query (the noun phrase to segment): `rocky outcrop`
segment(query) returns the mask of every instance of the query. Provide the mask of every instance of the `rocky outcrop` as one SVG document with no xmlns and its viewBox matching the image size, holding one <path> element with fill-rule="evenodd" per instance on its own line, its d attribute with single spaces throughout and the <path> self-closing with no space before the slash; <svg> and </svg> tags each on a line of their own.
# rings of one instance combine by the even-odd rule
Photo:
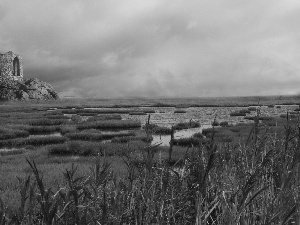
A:
<svg viewBox="0 0 300 225">
<path fill-rule="evenodd" d="M 41 81 L 36 78 L 32 79 L 24 80 L 23 81 L 8 79 L 0 79 L 0 99 L 3 100 L 21 100 L 38 99 L 43 100 L 58 99 L 59 97 L 57 92 L 55 92 L 51 85 L 45 82 Z"/>
</svg>

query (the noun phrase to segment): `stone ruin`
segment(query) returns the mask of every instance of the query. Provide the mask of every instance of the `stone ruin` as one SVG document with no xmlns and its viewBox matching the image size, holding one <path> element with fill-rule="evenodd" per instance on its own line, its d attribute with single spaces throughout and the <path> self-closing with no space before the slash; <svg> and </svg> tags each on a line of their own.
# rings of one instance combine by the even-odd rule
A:
<svg viewBox="0 0 300 225">
<path fill-rule="evenodd" d="M 0 53 L 0 100 L 21 100 L 38 99 L 42 100 L 55 99 L 59 99 L 58 93 L 53 89 L 51 85 L 45 82 L 41 81 L 36 78 L 28 79 L 23 79 L 23 72 L 22 57 L 10 51 L 6 53 Z"/>
<path fill-rule="evenodd" d="M 21 56 L 16 54 L 11 51 L 10 51 L 6 53 L 0 53 L 0 78 L 3 79 L 10 79 L 18 81 L 22 81 L 23 79 L 23 69 L 22 60 Z"/>
</svg>

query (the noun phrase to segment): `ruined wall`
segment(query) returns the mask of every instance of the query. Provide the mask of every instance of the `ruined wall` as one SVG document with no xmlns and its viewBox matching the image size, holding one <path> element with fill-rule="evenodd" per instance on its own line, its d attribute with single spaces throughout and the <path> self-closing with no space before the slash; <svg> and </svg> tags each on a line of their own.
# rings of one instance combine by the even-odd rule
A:
<svg viewBox="0 0 300 225">
<path fill-rule="evenodd" d="M 20 55 L 17 55 L 10 51 L 9 52 L 0 54 L 0 79 L 3 80 L 11 79 L 12 80 L 17 80 L 22 81 L 23 79 L 23 70 L 22 59 Z"/>
</svg>

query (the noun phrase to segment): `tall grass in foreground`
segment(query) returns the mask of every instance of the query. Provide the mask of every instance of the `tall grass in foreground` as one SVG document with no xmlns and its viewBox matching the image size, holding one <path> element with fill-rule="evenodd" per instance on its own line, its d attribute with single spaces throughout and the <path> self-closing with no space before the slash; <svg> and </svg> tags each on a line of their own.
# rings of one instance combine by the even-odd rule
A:
<svg viewBox="0 0 300 225">
<path fill-rule="evenodd" d="M 248 138 L 237 146 L 216 143 L 212 132 L 210 143 L 194 148 L 188 148 L 185 157 L 181 159 L 183 167 L 177 167 L 180 161 L 174 162 L 174 166 L 154 157 L 158 146 L 132 151 L 129 148 L 123 159 L 127 167 L 127 173 L 125 177 L 119 177 L 114 174 L 110 164 L 105 161 L 101 164 L 99 158 L 95 157 L 95 165 L 90 169 L 90 173 L 83 177 L 76 176 L 78 168 L 74 165 L 62 173 L 66 181 L 58 190 L 50 189 L 45 186 L 37 165 L 32 161 L 28 161 L 33 173 L 33 179 L 29 176 L 24 179 L 20 179 L 20 204 L 18 212 L 9 212 L 0 200 L 0 218 L 1 224 L 144 224 L 206 224 L 243 225 L 300 224 L 299 210 L 300 196 L 300 136 L 298 125 L 292 127 L 288 118 L 285 128 L 285 136 L 279 139 L 276 133 L 261 133 L 258 117 Z M 137 155 L 141 160 L 137 164 Z"/>
</svg>

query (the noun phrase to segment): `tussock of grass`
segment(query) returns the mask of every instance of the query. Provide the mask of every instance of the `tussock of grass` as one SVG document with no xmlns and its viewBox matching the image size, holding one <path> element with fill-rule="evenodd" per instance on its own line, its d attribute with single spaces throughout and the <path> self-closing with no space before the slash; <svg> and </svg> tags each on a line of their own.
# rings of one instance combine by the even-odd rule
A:
<svg viewBox="0 0 300 225">
<path fill-rule="evenodd" d="M 69 141 L 69 142 L 62 144 L 56 145 L 52 145 L 48 147 L 48 154 L 51 155 L 69 155 L 90 156 L 94 156 L 98 155 L 103 156 L 104 154 L 107 156 L 116 156 L 114 155 L 122 156 L 127 153 L 134 150 L 140 148 L 142 145 L 143 147 L 146 145 L 136 141 L 130 144 L 135 147 L 133 147 L 129 148 L 129 147 L 119 143 L 101 143 L 97 142 L 75 141 Z"/>
<path fill-rule="evenodd" d="M 195 132 L 192 136 L 192 137 L 200 139 L 203 139 L 204 137 L 202 133 L 198 132 L 196 134 Z"/>
<path fill-rule="evenodd" d="M 57 126 L 32 126 L 28 128 L 28 132 L 31 134 L 39 134 L 52 133 L 60 131 L 61 128 L 60 125 L 55 125 Z"/>
<path fill-rule="evenodd" d="M 186 113 L 188 111 L 184 110 L 175 110 L 174 113 Z"/>
<path fill-rule="evenodd" d="M 89 112 L 91 113 L 77 113 L 77 115 L 82 116 L 95 116 L 99 114 L 95 112 L 96 113 Z"/>
<path fill-rule="evenodd" d="M 99 115 L 91 117 L 87 119 L 87 122 L 90 122 L 100 120 L 122 120 L 122 119 L 121 115 L 115 114 L 111 114 L 113 115 Z"/>
<path fill-rule="evenodd" d="M 183 146 L 197 146 L 201 145 L 203 139 L 192 137 L 188 138 L 183 138 L 177 139 L 173 139 L 173 141 L 172 141 L 174 145 Z"/>
<path fill-rule="evenodd" d="M 122 133 L 115 133 L 107 134 L 88 132 L 78 132 L 74 133 L 68 133 L 64 136 L 72 140 L 76 140 L 93 141 L 99 141 L 104 140 L 111 139 L 115 137 L 133 136 L 135 135 L 134 132 Z"/>
<path fill-rule="evenodd" d="M 46 145 L 50 144 L 63 143 L 67 140 L 66 139 L 65 137 L 50 136 L 48 137 L 44 137 L 26 138 L 18 138 L 14 139 L 0 140 L 0 147 L 22 147 L 27 145 L 38 146 Z"/>
<path fill-rule="evenodd" d="M 69 118 L 63 115 L 49 115 L 45 117 L 48 119 L 56 119 L 60 120 L 63 119 L 69 119 Z"/>
<path fill-rule="evenodd" d="M 217 133 L 218 131 L 218 130 L 214 128 L 207 128 L 202 130 L 202 134 L 205 136 L 209 136 L 207 135 L 214 133 L 212 132 Z"/>
<path fill-rule="evenodd" d="M 175 127 L 172 127 L 176 130 L 180 130 L 192 128 L 196 128 L 201 126 L 199 122 L 191 121 L 189 122 L 179 123 L 173 126 Z"/>
<path fill-rule="evenodd" d="M 231 117 L 236 116 L 246 116 L 246 113 L 242 112 L 237 111 L 239 112 L 234 112 L 230 113 L 230 116 L 233 116 Z"/>
<path fill-rule="evenodd" d="M 65 114 L 84 114 L 82 113 L 89 114 L 129 114 L 130 112 L 134 112 L 133 110 L 129 110 L 115 109 L 111 109 L 107 110 L 103 109 L 65 109 L 61 111 L 61 112 Z"/>
<path fill-rule="evenodd" d="M 256 111 L 258 109 L 255 107 L 248 107 L 248 110 L 251 111 Z"/>
<path fill-rule="evenodd" d="M 259 120 L 265 121 L 266 120 L 274 120 L 275 118 L 274 117 L 266 116 L 259 116 L 259 118 L 258 116 Z M 253 120 L 257 117 L 253 116 L 247 116 L 243 118 L 249 120 Z"/>
<path fill-rule="evenodd" d="M 243 109 L 238 111 L 241 113 L 247 113 L 245 114 L 251 113 L 251 111 L 247 109 Z"/>
<path fill-rule="evenodd" d="M 127 136 L 115 137 L 111 139 L 111 143 L 126 143 L 134 141 L 142 141 L 146 143 L 150 143 L 153 139 L 154 138 L 150 135 L 141 135 L 139 136 Z"/>
<path fill-rule="evenodd" d="M 33 126 L 51 126 L 58 125 L 67 124 L 65 123 L 69 122 L 64 119 L 37 119 L 39 120 L 35 120 L 29 121 L 29 124 Z"/>
<path fill-rule="evenodd" d="M 82 124 L 77 125 L 77 129 L 81 130 L 88 129 L 126 129 L 135 128 L 139 128 L 141 127 L 141 123 L 139 121 L 127 120 L 106 120 L 102 121 L 96 121 L 92 123 L 90 122 Z"/>
<path fill-rule="evenodd" d="M 16 129 L 12 129 L 4 127 L 3 127 L 1 128 L 0 129 L 0 140 L 9 139 L 25 137 L 28 137 L 29 136 L 29 132 L 28 132 L 24 130 Z"/>
<path fill-rule="evenodd" d="M 142 111 L 139 111 L 135 112 L 130 112 L 129 115 L 147 115 L 147 113 Z"/>
<path fill-rule="evenodd" d="M 60 132 L 63 136 L 64 135 L 68 133 L 73 133 L 78 131 L 76 127 L 76 125 L 62 125 L 60 128 Z"/>
<path fill-rule="evenodd" d="M 221 124 L 219 122 L 215 120 L 215 121 L 212 122 L 212 126 L 219 126 Z"/>
<path fill-rule="evenodd" d="M 222 121 L 221 123 L 220 121 L 220 126 L 223 127 L 228 127 L 229 125 L 230 124 L 226 121 Z"/>
<path fill-rule="evenodd" d="M 22 154 L 26 151 L 23 149 L 13 149 L 15 150 L 1 151 L 0 152 L 0 156 L 16 155 Z"/>
</svg>

